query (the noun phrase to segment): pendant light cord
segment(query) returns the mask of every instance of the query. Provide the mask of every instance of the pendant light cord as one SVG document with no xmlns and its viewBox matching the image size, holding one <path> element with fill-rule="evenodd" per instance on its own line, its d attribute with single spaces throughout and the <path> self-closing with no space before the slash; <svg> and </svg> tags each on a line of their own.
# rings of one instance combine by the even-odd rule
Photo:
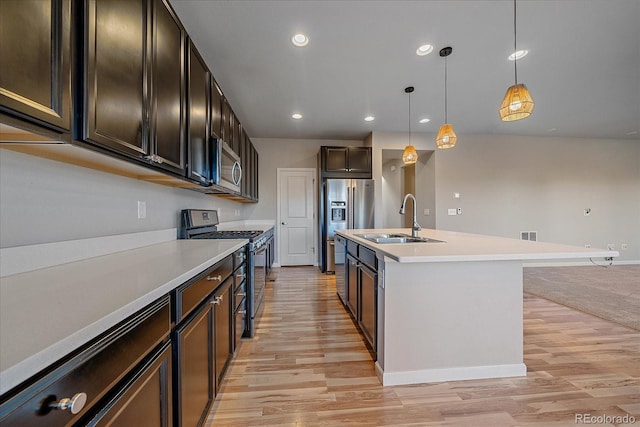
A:
<svg viewBox="0 0 640 427">
<path fill-rule="evenodd" d="M 408 95 L 408 108 L 409 116 L 408 114 L 409 141 L 409 145 L 411 145 L 411 101 L 410 103 L 411 92 L 409 92 Z"/>
<path fill-rule="evenodd" d="M 517 35 L 516 26 L 516 0 L 514 0 L 514 65 L 515 83 L 517 86 L 517 52 L 517 43 L 516 39 Z"/>
<path fill-rule="evenodd" d="M 445 56 L 445 103 L 444 101 L 445 107 L 445 123 L 448 123 L 447 114 L 447 56 Z"/>
</svg>

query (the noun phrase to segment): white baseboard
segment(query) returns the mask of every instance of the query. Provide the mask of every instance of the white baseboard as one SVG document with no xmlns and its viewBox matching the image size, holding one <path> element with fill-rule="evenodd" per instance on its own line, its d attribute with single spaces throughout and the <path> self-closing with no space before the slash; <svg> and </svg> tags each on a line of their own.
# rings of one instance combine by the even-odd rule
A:
<svg viewBox="0 0 640 427">
<path fill-rule="evenodd" d="M 167 229 L 75 240 L 6 248 L 0 249 L 0 277 L 3 277 L 95 257 L 151 245 L 177 239 L 177 228 Z"/>
<path fill-rule="evenodd" d="M 429 369 L 412 371 L 394 372 L 384 372 L 376 362 L 376 373 L 382 382 L 383 386 L 388 386 L 427 383 L 452 381 L 482 379 L 526 376 L 526 367 L 525 363 L 517 364 L 465 367 L 434 369 Z"/>
</svg>

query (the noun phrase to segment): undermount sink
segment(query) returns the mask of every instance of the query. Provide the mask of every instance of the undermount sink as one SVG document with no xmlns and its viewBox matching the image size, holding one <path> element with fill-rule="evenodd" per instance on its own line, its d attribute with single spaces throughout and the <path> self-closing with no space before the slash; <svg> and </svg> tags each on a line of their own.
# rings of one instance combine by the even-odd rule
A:
<svg viewBox="0 0 640 427">
<path fill-rule="evenodd" d="M 398 234 L 374 233 L 368 233 L 366 234 L 356 234 L 355 236 L 363 238 L 372 242 L 381 244 L 384 243 L 441 243 L 442 241 L 434 239 L 430 239 L 425 237 L 415 237 L 405 234 L 400 233 Z"/>
</svg>

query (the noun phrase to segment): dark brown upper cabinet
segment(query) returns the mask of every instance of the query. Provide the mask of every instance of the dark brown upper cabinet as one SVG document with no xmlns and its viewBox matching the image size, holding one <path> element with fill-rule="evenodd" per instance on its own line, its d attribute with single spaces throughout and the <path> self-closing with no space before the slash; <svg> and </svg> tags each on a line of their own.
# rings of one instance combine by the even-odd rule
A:
<svg viewBox="0 0 640 427">
<path fill-rule="evenodd" d="M 321 149 L 321 171 L 323 177 L 334 178 L 372 178 L 371 147 L 345 147 L 323 146 Z"/>
<path fill-rule="evenodd" d="M 242 128 L 241 124 L 236 115 L 232 113 L 232 131 L 231 146 L 234 152 L 239 156 L 241 156 L 241 148 L 243 144 L 241 136 Z"/>
<path fill-rule="evenodd" d="M 222 127 L 223 115 L 222 111 L 223 105 L 223 97 L 222 92 L 219 87 L 215 81 L 212 76 L 211 81 L 211 98 L 210 121 L 211 133 L 212 137 L 217 139 L 222 137 Z"/>
<path fill-rule="evenodd" d="M 186 34 L 177 16 L 166 2 L 162 0 L 154 0 L 153 14 L 153 71 L 154 75 L 152 83 L 153 103 L 153 110 L 152 139 L 154 143 L 153 149 L 155 156 L 154 161 L 158 162 L 160 166 L 183 175 L 185 171 L 185 80 L 184 68 Z"/>
<path fill-rule="evenodd" d="M 211 175 L 211 151 L 212 143 L 209 128 L 209 107 L 210 81 L 211 77 L 209 71 L 194 45 L 189 40 L 188 73 L 188 115 L 187 138 L 188 165 L 187 172 L 189 178 L 204 185 L 210 185 Z"/>
<path fill-rule="evenodd" d="M 168 4 L 161 0 L 89 0 L 83 13 L 85 30 L 83 49 L 86 62 L 83 77 L 83 120 L 80 139 L 90 142 L 182 176 L 185 174 L 185 50 L 185 32 L 177 17 Z"/>
<path fill-rule="evenodd" d="M 71 126 L 71 0 L 2 0 L 0 7 L 0 111 L 9 115 L 21 118 L 61 133 L 70 133 Z"/>
<path fill-rule="evenodd" d="M 231 140 L 233 136 L 232 134 L 233 130 L 233 126 L 232 121 L 233 113 L 229 104 L 227 100 L 223 97 L 222 101 L 221 128 L 222 132 L 221 139 L 230 146 L 232 146 Z"/>
</svg>

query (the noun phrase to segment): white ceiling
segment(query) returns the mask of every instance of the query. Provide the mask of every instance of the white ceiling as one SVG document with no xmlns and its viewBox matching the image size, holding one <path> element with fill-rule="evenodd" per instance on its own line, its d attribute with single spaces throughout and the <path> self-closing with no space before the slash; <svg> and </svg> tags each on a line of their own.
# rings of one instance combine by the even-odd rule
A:
<svg viewBox="0 0 640 427">
<path fill-rule="evenodd" d="M 444 59 L 437 54 L 442 47 L 453 46 L 453 53 L 448 59 L 448 117 L 458 134 L 502 134 L 627 139 L 640 140 L 640 0 L 519 0 L 517 4 L 518 49 L 528 49 L 530 54 L 518 62 L 518 82 L 527 84 L 536 104 L 531 118 L 511 123 L 500 122 L 497 111 L 506 90 L 514 81 L 514 66 L 506 57 L 513 51 L 513 2 L 509 0 L 403 1 L 328 1 L 170 0 L 174 8 L 251 137 L 329 139 L 363 139 L 372 131 L 408 131 L 408 99 L 404 87 L 416 86 L 411 98 L 411 132 L 436 132 L 444 120 Z M 297 31 L 306 33 L 311 41 L 306 48 L 294 47 L 290 40 Z M 432 54 L 422 57 L 415 55 L 416 48 L 426 42 L 436 46 Z M 295 122 L 290 116 L 294 112 L 303 113 L 303 119 Z M 422 116 L 432 119 L 429 124 L 417 124 Z M 367 115 L 375 116 L 373 123 L 362 120 Z"/>
</svg>

